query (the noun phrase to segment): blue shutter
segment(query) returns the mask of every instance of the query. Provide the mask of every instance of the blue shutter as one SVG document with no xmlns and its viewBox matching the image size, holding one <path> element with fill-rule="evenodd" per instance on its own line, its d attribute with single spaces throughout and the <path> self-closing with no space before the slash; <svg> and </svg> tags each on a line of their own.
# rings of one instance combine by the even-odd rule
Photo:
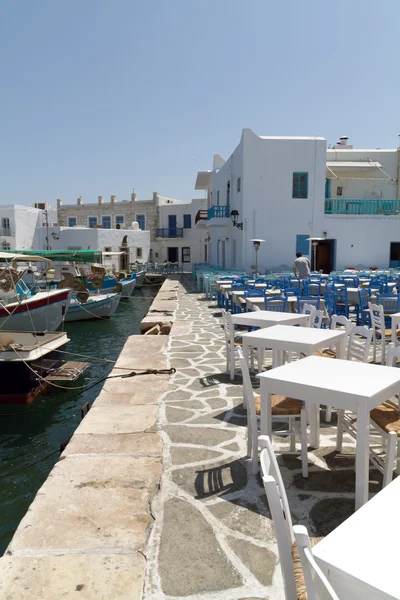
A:
<svg viewBox="0 0 400 600">
<path fill-rule="evenodd" d="M 304 199 L 308 198 L 308 173 L 304 172 L 293 172 L 292 196 L 294 198 Z"/>
<path fill-rule="evenodd" d="M 304 255 L 309 255 L 310 250 L 309 249 L 309 240 L 306 239 L 310 237 L 309 234 L 297 234 L 296 237 L 296 253 L 300 252 Z"/>
<path fill-rule="evenodd" d="M 183 217 L 183 224 L 184 228 L 191 228 L 191 214 L 185 214 Z"/>
</svg>

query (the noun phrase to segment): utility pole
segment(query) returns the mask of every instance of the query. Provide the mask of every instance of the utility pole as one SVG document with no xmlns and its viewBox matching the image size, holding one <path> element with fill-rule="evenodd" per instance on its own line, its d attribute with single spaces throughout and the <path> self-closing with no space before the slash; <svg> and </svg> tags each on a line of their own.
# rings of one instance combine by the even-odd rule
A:
<svg viewBox="0 0 400 600">
<path fill-rule="evenodd" d="M 49 210 L 45 209 L 45 214 L 46 222 L 45 220 L 46 232 L 46 250 L 49 250 L 49 226 L 48 215 L 48 211 Z"/>
</svg>

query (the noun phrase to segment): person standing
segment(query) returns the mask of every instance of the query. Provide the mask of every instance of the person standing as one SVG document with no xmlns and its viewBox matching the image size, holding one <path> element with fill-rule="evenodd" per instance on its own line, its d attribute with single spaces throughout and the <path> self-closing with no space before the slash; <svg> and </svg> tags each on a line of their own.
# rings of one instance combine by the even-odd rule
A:
<svg viewBox="0 0 400 600">
<path fill-rule="evenodd" d="M 294 275 L 299 277 L 300 279 L 304 279 L 310 276 L 310 261 L 299 252 L 296 252 L 296 259 L 293 265 L 293 271 Z"/>
</svg>

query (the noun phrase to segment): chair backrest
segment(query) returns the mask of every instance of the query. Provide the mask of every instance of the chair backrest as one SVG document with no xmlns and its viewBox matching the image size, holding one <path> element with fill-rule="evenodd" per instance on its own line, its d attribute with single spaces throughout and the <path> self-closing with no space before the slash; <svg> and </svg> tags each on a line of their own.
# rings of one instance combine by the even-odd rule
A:
<svg viewBox="0 0 400 600">
<path fill-rule="evenodd" d="M 302 296 L 297 298 L 297 309 L 298 313 L 302 313 L 302 311 L 304 304 L 306 304 L 314 306 L 317 311 L 320 307 L 320 297 L 318 296 Z"/>
<path fill-rule="evenodd" d="M 264 309 L 266 310 L 278 312 L 285 312 L 287 303 L 287 298 L 285 297 L 273 297 L 269 298 L 265 297 L 264 300 Z"/>
<path fill-rule="evenodd" d="M 229 343 L 234 344 L 234 326 L 231 313 L 223 309 L 222 310 L 223 322 L 226 345 L 227 344 Z"/>
<path fill-rule="evenodd" d="M 400 359 L 400 346 L 396 346 L 392 343 L 389 343 L 388 345 L 386 357 L 386 365 L 389 366 L 396 366 L 396 362 Z"/>
<path fill-rule="evenodd" d="M 308 326 L 314 328 L 321 328 L 323 321 L 323 319 L 324 315 L 322 310 L 316 310 L 312 313 L 311 313 Z"/>
<path fill-rule="evenodd" d="M 353 324 L 349 337 L 347 351 L 347 360 L 356 360 L 362 362 L 368 362 L 369 352 L 372 340 L 373 330 L 369 329 L 365 326 L 354 326 Z"/>
<path fill-rule="evenodd" d="M 333 289 L 334 288 L 329 288 L 327 287 L 324 294 L 325 306 L 329 316 L 332 317 L 332 315 L 336 312 L 335 309 L 335 295 Z"/>
<path fill-rule="evenodd" d="M 338 303 L 343 303 L 348 306 L 348 297 L 347 288 L 345 287 L 335 287 L 334 290 L 335 298 L 335 302 Z"/>
<path fill-rule="evenodd" d="M 349 335 L 351 331 L 353 326 L 350 320 L 343 315 L 332 315 L 330 327 L 331 330 L 339 329 L 343 328 L 345 329 L 347 334 Z"/>
<path fill-rule="evenodd" d="M 321 291 L 321 283 L 320 281 L 312 280 L 304 280 L 303 282 L 305 293 L 310 296 L 316 296 L 320 297 Z"/>
<path fill-rule="evenodd" d="M 262 448 L 260 459 L 263 483 L 272 517 L 274 523 L 281 567 L 284 581 L 285 595 L 287 599 L 297 598 L 296 585 L 294 575 L 292 556 L 292 547 L 294 540 L 294 536 L 290 510 L 285 489 L 278 464 L 277 463 L 269 436 L 260 436 L 259 441 Z"/>
<path fill-rule="evenodd" d="M 301 295 L 301 291 L 300 288 L 296 287 L 286 287 L 283 291 L 283 295 L 286 297 L 293 296 L 297 296 Z"/>
<path fill-rule="evenodd" d="M 244 292 L 244 296 L 245 298 L 250 297 L 264 297 L 265 293 L 265 289 L 250 289 L 252 290 L 247 290 Z"/>
<path fill-rule="evenodd" d="M 289 281 L 289 286 L 293 288 L 297 288 L 299 291 L 301 288 L 301 281 L 299 277 L 291 277 Z"/>
<path fill-rule="evenodd" d="M 360 310 L 363 310 L 368 309 L 368 305 L 370 296 L 370 292 L 369 289 L 360 289 L 362 290 L 358 290 L 359 304 Z"/>
<path fill-rule="evenodd" d="M 385 329 L 384 311 L 382 305 L 377 305 L 369 302 L 368 306 L 369 306 L 370 313 L 371 325 L 374 330 L 379 330 L 384 331 Z"/>
<path fill-rule="evenodd" d="M 317 310 L 315 305 L 308 303 L 304 303 L 302 307 L 301 314 L 311 315 L 313 313 Z"/>
<path fill-rule="evenodd" d="M 393 294 L 377 294 L 376 299 L 376 305 L 382 305 L 384 310 L 385 315 L 389 314 L 393 314 L 399 311 L 399 303 L 400 296 Z"/>
<path fill-rule="evenodd" d="M 252 437 L 253 435 L 257 436 L 257 418 L 254 399 L 254 394 L 247 362 L 240 347 L 237 347 L 236 351 L 238 356 L 241 368 L 242 375 L 243 381 L 243 406 L 247 409 L 248 423 L 248 427 L 251 427 L 252 431 Z"/>
<path fill-rule="evenodd" d="M 296 525 L 293 529 L 301 563 L 306 584 L 307 594 L 308 600 L 340 600 L 326 577 L 320 568 L 317 564 L 313 555 L 307 528 L 301 525 Z"/>
</svg>

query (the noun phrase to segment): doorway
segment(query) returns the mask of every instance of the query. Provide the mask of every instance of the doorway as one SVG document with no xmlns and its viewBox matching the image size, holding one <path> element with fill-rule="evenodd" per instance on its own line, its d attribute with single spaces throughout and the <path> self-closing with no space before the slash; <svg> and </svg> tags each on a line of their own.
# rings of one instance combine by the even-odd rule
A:
<svg viewBox="0 0 400 600">
<path fill-rule="evenodd" d="M 169 238 L 175 238 L 177 235 L 177 219 L 176 215 L 169 215 L 168 218 Z"/>
<path fill-rule="evenodd" d="M 225 269 L 226 257 L 226 243 L 224 239 L 222 242 L 221 248 L 222 250 L 222 268 Z"/>
<path fill-rule="evenodd" d="M 176 247 L 168 247 L 168 262 L 176 263 L 179 261 L 178 248 Z"/>
<path fill-rule="evenodd" d="M 205 243 L 204 248 L 204 263 L 208 264 L 208 247 L 207 243 Z"/>
<path fill-rule="evenodd" d="M 316 271 L 322 270 L 323 274 L 328 274 L 334 270 L 335 270 L 335 252 L 336 240 L 330 239 L 332 240 L 326 239 L 318 242 L 316 254 Z M 313 271 L 314 269 L 314 265 L 312 265 Z"/>
</svg>

